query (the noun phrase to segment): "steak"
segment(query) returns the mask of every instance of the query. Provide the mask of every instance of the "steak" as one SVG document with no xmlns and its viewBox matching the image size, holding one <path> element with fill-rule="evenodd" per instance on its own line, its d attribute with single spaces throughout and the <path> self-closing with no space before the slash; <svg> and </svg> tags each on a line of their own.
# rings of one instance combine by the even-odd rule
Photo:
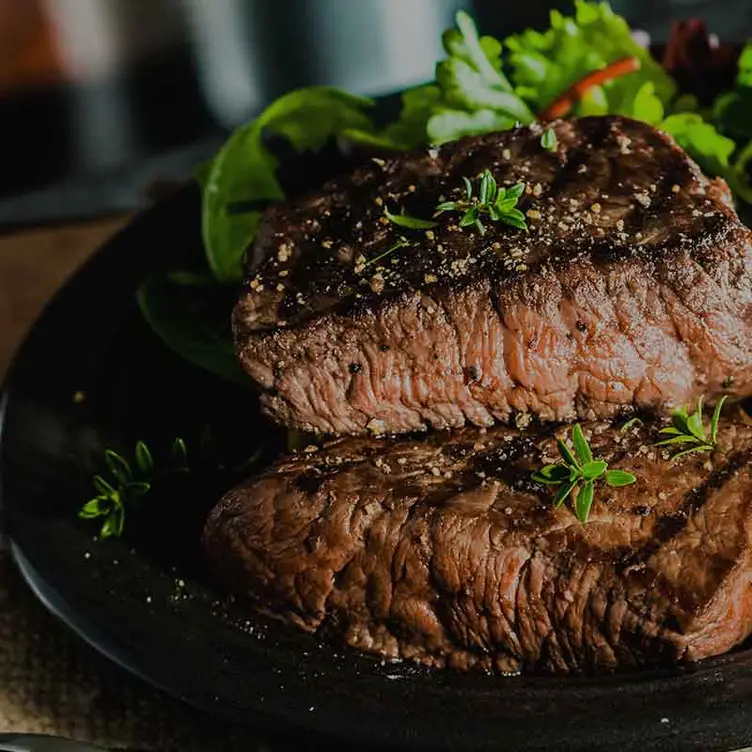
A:
<svg viewBox="0 0 752 752">
<path fill-rule="evenodd" d="M 282 621 L 389 659 L 406 659 L 431 666 L 516 672 L 523 670 L 564 673 L 635 668 L 689 662 L 722 653 L 743 641 L 752 629 L 752 477 L 750 470 L 752 427 L 723 418 L 718 435 L 722 451 L 694 455 L 672 462 L 652 446 L 659 426 L 649 422 L 622 432 L 604 421 L 583 425 L 595 455 L 638 476 L 635 485 L 614 489 L 598 481 L 589 522 L 581 525 L 567 504 L 554 510 L 551 492 L 531 482 L 530 471 L 558 458 L 555 438 L 566 430 L 546 423 L 525 434 L 504 425 L 386 441 L 373 438 L 339 439 L 318 452 L 284 458 L 261 475 L 228 493 L 211 513 L 203 537 L 210 566 L 227 588 Z"/>
<path fill-rule="evenodd" d="M 356 434 L 492 425 L 495 421 L 560 420 L 610 418 L 632 407 L 659 408 L 692 402 L 702 393 L 752 394 L 752 248 L 749 231 L 739 222 L 723 180 L 709 180 L 668 136 L 643 123 L 619 117 L 588 117 L 554 123 L 558 144 L 552 152 L 541 147 L 541 125 L 475 137 L 386 160 L 377 159 L 307 196 L 267 210 L 248 261 L 248 276 L 232 318 L 239 361 L 261 389 L 263 409 L 277 421 L 305 431 Z M 488 168 L 501 186 L 527 185 L 517 207 L 526 213 L 529 232 L 489 220 L 483 235 L 474 227 L 459 228 L 460 213 L 449 211 L 439 215 L 434 229 L 414 230 L 392 223 L 384 210 L 430 220 L 439 202 L 463 199 L 464 178 L 474 179 Z"/>
</svg>

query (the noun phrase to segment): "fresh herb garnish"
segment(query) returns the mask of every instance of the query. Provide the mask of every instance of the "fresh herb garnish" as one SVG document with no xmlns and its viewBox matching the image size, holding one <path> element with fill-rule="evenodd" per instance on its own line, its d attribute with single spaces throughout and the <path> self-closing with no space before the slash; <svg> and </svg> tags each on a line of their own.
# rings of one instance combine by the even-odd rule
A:
<svg viewBox="0 0 752 752">
<path fill-rule="evenodd" d="M 356 273 L 374 264 L 390 255 L 401 248 L 411 246 L 413 244 L 404 237 L 400 237 L 396 242 L 392 244 L 389 248 L 380 254 L 364 263 L 358 268 L 356 268 Z"/>
<path fill-rule="evenodd" d="M 545 129 L 541 136 L 540 143 L 543 148 L 549 151 L 555 151 L 558 144 L 558 139 L 555 131 L 553 127 Z"/>
<path fill-rule="evenodd" d="M 438 223 L 430 220 L 426 220 L 405 214 L 403 209 L 399 214 L 394 214 L 385 209 L 384 214 L 386 218 L 394 224 L 404 228 L 421 230 L 422 229 L 430 229 L 436 227 Z"/>
<path fill-rule="evenodd" d="M 608 470 L 608 463 L 601 459 L 595 460 L 588 442 L 578 423 L 572 429 L 572 438 L 574 453 L 566 442 L 560 439 L 557 443 L 563 462 L 547 465 L 532 474 L 532 479 L 539 484 L 559 487 L 554 496 L 554 507 L 559 508 L 571 494 L 575 500 L 574 509 L 577 519 L 584 524 L 588 519 L 594 496 L 594 482 L 602 477 L 609 486 L 620 487 L 636 483 L 636 477 L 631 473 L 621 470 Z"/>
<path fill-rule="evenodd" d="M 640 422 L 641 425 L 642 421 L 639 417 L 635 416 L 624 423 L 620 428 L 620 432 L 624 433 Z"/>
<path fill-rule="evenodd" d="M 481 175 L 478 181 L 478 190 L 475 194 L 472 182 L 464 176 L 465 198 L 459 201 L 450 201 L 439 204 L 436 208 L 434 217 L 446 211 L 462 211 L 463 215 L 459 223 L 460 227 L 474 226 L 481 235 L 485 234 L 485 227 L 480 217 L 487 217 L 494 221 L 499 221 L 519 229 L 527 230 L 525 216 L 515 206 L 526 188 L 522 182 L 508 188 L 499 187 L 490 170 L 486 169 Z"/>
<path fill-rule="evenodd" d="M 152 454 L 145 442 L 139 441 L 135 446 L 133 464 L 112 449 L 105 450 L 105 460 L 108 473 L 94 476 L 93 485 L 98 494 L 83 505 L 78 516 L 83 519 L 91 519 L 104 518 L 99 535 L 101 539 L 121 536 L 124 529 L 126 510 L 149 492 L 155 479 L 155 466 Z M 184 441 L 177 437 L 173 442 L 171 463 L 161 475 L 187 471 L 187 455 Z"/>
<path fill-rule="evenodd" d="M 672 445 L 692 445 L 671 456 L 672 461 L 695 452 L 713 451 L 717 446 L 717 437 L 720 415 L 727 396 L 723 395 L 717 402 L 711 420 L 709 434 L 703 422 L 703 397 L 699 399 L 695 412 L 690 415 L 685 407 L 677 409 L 672 412 L 672 425 L 661 429 L 659 433 L 671 437 L 654 444 L 658 447 Z"/>
</svg>

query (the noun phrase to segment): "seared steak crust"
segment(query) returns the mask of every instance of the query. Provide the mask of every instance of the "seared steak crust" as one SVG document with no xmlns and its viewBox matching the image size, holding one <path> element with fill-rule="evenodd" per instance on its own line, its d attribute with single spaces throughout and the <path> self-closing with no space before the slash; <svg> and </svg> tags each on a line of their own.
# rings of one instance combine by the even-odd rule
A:
<svg viewBox="0 0 752 752">
<path fill-rule="evenodd" d="M 530 471 L 557 458 L 555 436 L 565 429 L 546 426 L 526 435 L 506 427 L 433 434 L 423 439 L 337 441 L 320 451 L 281 460 L 262 475 L 228 493 L 209 516 L 203 539 L 211 567 L 230 590 L 255 602 L 256 607 L 284 621 L 390 659 L 407 659 L 429 665 L 513 671 L 528 669 L 561 673 L 631 668 L 692 661 L 721 653 L 742 642 L 752 629 L 752 517 L 752 428 L 724 419 L 719 434 L 723 451 L 692 456 L 672 464 L 652 446 L 658 426 L 650 423 L 623 432 L 602 422 L 585 425 L 595 455 L 638 476 L 636 485 L 613 489 L 599 481 L 589 523 L 581 525 L 567 506 L 553 510 L 550 492 L 531 484 Z"/>
<path fill-rule="evenodd" d="M 708 181 L 670 138 L 646 124 L 614 116 L 556 122 L 558 145 L 553 153 L 541 148 L 539 126 L 460 140 L 437 149 L 376 161 L 323 187 L 318 193 L 268 210 L 250 260 L 248 279 L 234 313 L 234 329 L 240 362 L 261 388 L 264 409 L 279 422 L 306 430 L 343 434 L 459 427 L 468 423 L 484 426 L 528 412 L 548 421 L 610 417 L 630 406 L 657 407 L 691 402 L 700 394 L 727 390 L 747 396 L 752 390 L 752 247 L 749 231 L 738 221 L 723 181 Z M 396 226 L 384 217 L 384 209 L 429 219 L 440 201 L 462 199 L 463 177 L 474 178 L 487 167 L 503 187 L 524 181 L 528 191 L 518 204 L 528 215 L 529 234 L 499 222 L 486 222 L 486 235 L 458 226 L 459 213 L 441 214 L 436 229 L 416 231 Z M 408 243 L 377 260 L 402 237 Z"/>
</svg>

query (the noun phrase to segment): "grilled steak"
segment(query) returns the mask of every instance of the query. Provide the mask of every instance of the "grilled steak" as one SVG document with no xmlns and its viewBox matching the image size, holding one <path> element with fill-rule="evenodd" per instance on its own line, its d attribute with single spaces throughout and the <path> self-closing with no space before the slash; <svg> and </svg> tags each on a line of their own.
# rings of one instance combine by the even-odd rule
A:
<svg viewBox="0 0 752 752">
<path fill-rule="evenodd" d="M 657 425 L 636 426 L 625 433 L 603 422 L 585 425 L 595 456 L 607 459 L 611 468 L 630 469 L 638 478 L 636 485 L 616 489 L 598 482 L 589 522 L 582 526 L 567 505 L 553 510 L 551 494 L 530 482 L 530 471 L 557 458 L 555 435 L 565 430 L 548 425 L 526 434 L 501 426 L 387 441 L 370 438 L 339 440 L 315 453 L 289 457 L 226 495 L 209 517 L 203 540 L 212 568 L 231 591 L 252 599 L 257 607 L 299 627 L 391 659 L 407 659 L 429 665 L 514 671 L 529 669 L 564 673 L 688 662 L 721 653 L 742 642 L 752 629 L 752 476 L 750 472 L 752 428 L 723 419 L 718 437 L 724 451 L 687 457 L 672 464 L 652 446 Z"/>
<path fill-rule="evenodd" d="M 556 122 L 558 145 L 552 153 L 542 148 L 540 126 L 460 140 L 437 149 L 372 162 L 352 174 L 328 183 L 317 193 L 267 211 L 249 262 L 248 279 L 232 317 L 240 363 L 261 388 L 264 409 L 281 423 L 311 431 L 352 434 L 482 425 L 533 414 L 545 420 L 609 418 L 629 406 L 649 407 L 690 402 L 701 393 L 752 393 L 752 250 L 749 231 L 737 219 L 724 181 L 706 179 L 688 156 L 665 135 L 643 123 L 615 116 Z M 518 206 L 527 213 L 529 232 L 487 220 L 485 236 L 473 228 L 459 228 L 459 212 L 441 213 L 435 230 L 410 230 L 388 221 L 383 210 L 429 219 L 440 201 L 463 199 L 463 177 L 474 178 L 487 167 L 502 187 L 522 181 L 528 187 Z"/>
</svg>

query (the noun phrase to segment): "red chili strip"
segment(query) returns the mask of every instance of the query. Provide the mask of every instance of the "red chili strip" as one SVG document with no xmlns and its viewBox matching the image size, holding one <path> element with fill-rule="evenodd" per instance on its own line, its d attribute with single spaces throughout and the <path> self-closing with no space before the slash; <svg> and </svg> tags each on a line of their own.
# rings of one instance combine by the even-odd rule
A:
<svg viewBox="0 0 752 752">
<path fill-rule="evenodd" d="M 640 61 L 638 57 L 630 56 L 615 61 L 603 68 L 588 74 L 568 88 L 565 92 L 554 100 L 539 116 L 540 121 L 549 121 L 566 115 L 578 101 L 582 99 L 589 90 L 612 80 L 636 71 L 640 69 Z"/>
</svg>

